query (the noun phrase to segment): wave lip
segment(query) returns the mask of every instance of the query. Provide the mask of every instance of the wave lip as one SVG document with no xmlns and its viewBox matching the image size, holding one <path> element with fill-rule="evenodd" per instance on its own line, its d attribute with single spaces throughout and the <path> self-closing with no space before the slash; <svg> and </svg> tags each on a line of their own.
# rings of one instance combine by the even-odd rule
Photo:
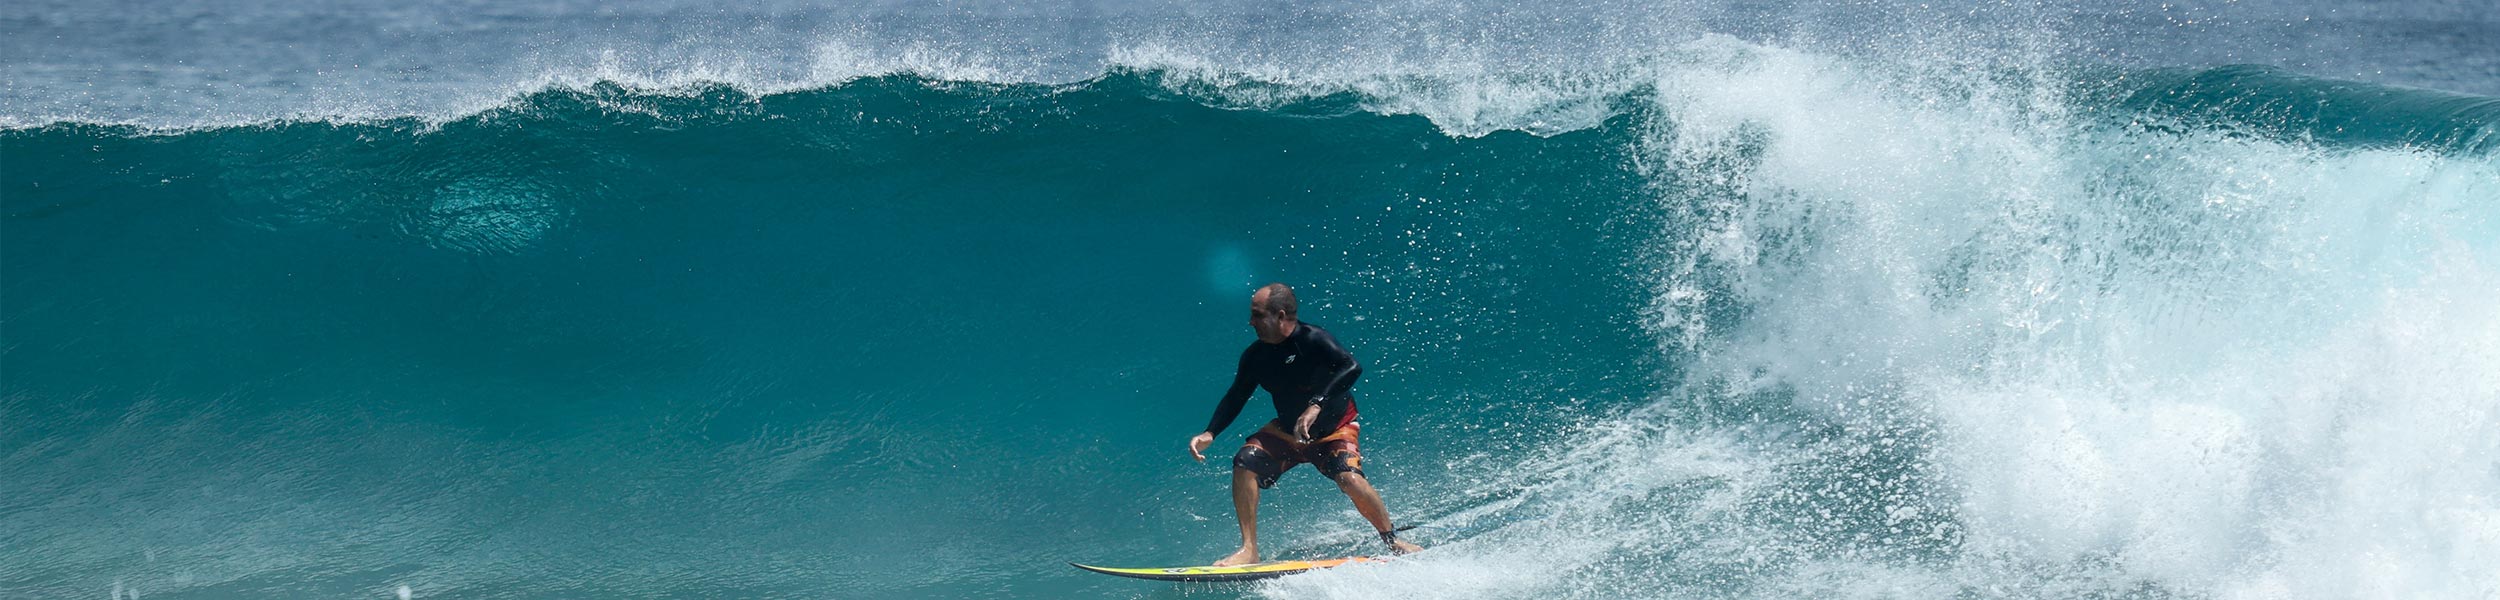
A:
<svg viewBox="0 0 2500 600">
<path fill-rule="evenodd" d="M 685 113 L 733 114 L 762 103 L 876 88 L 919 87 L 962 102 L 1009 101 L 1072 91 L 1180 97 L 1212 107 L 1320 116 L 1358 112 L 1423 116 L 1451 136 L 1474 137 L 1507 130 L 1547 135 L 1594 128 L 1613 116 L 1646 109 L 1660 88 L 1723 86 L 1728 61 L 1768 51 L 1838 63 L 1852 61 L 1712 36 L 1640 56 L 1614 59 L 1584 68 L 1543 65 L 1501 65 L 1464 57 L 1402 64 L 1349 60 L 1333 65 L 1218 59 L 1181 47 L 1150 43 L 1111 48 L 1099 68 L 1083 78 L 1055 83 L 1034 81 L 1029 74 L 927 47 L 883 54 L 840 43 L 819 44 L 805 76 L 775 78 L 741 74 L 752 69 L 721 68 L 644 72 L 606 62 L 580 75 L 549 73 L 509 86 L 510 93 L 437 114 L 396 111 L 343 111 L 215 120 L 179 126 L 122 120 L 0 115 L 0 130 L 20 131 L 67 125 L 110 126 L 138 136 L 296 123 L 355 125 L 412 119 L 433 128 L 449 123 L 566 111 L 586 103 L 602 110 L 646 113 L 663 104 Z M 2475 156 L 2500 154 L 2500 98 L 2445 91 L 2314 77 L 2266 66 L 2240 65 L 2205 69 L 2041 71 L 2013 77 L 2074 81 L 2060 100 L 2074 110 L 2160 131 L 2216 130 L 2333 147 L 2399 147 Z"/>
<path fill-rule="evenodd" d="M 2263 65 L 2238 65 L 2199 70 L 2153 70 L 2118 78 L 2133 85 L 2114 85 L 2123 95 L 2107 100 L 2112 107 L 2175 118 L 2193 125 L 2224 127 L 2277 137 L 2297 138 L 2342 145 L 2415 147 L 2445 152 L 2487 156 L 2500 149 L 2500 98 L 2426 89 L 2315 78 Z"/>
</svg>

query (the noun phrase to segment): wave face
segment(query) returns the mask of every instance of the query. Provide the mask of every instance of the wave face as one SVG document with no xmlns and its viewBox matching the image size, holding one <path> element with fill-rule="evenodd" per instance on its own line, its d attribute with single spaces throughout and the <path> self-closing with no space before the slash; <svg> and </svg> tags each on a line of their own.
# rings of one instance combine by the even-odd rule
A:
<svg viewBox="0 0 2500 600">
<path fill-rule="evenodd" d="M 887 73 L 816 87 L 558 85 L 458 118 L 302 119 L 183 129 L 63 123 L 0 130 L 0 361 L 0 595 L 151 597 L 1023 597 L 1237 595 L 1299 598 L 1942 597 L 2486 597 L 2500 585 L 2500 310 L 2500 162 L 2492 98 L 2310 78 L 2261 68 L 2088 71 L 1923 67 L 1713 37 L 1588 71 L 1426 71 L 1334 79 L 1213 67 L 1182 52 L 1132 51 L 1106 73 L 1057 85 Z M 1082 574 L 1061 563 L 1156 564 L 1220 557 L 1235 543 L 1221 459 L 1200 465 L 1181 452 L 1228 380 L 1248 289 L 1271 279 L 1298 284 L 1307 320 L 1329 327 L 1363 359 L 1367 470 L 1430 553 L 1250 586 L 1174 589 Z M 1367 532 L 1332 485 L 1298 472 L 1265 497 L 1262 532 L 1271 556 L 1370 550 Z M 1256 403 L 1216 448 L 1220 457 L 1265 410 Z"/>
</svg>

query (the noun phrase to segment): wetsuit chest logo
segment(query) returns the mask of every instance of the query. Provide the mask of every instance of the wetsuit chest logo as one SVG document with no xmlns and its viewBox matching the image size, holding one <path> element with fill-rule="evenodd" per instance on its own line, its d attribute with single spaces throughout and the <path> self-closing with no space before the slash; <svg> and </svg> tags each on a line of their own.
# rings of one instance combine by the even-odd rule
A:
<svg viewBox="0 0 2500 600">
<path fill-rule="evenodd" d="M 1298 355 L 1288 355 L 1283 362 L 1285 364 L 1292 364 L 1298 357 Z"/>
</svg>

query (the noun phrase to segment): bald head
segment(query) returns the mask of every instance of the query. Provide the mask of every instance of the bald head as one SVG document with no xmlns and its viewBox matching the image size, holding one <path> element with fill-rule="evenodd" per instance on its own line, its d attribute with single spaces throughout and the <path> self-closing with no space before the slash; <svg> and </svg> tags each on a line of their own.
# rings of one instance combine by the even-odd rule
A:
<svg viewBox="0 0 2500 600">
<path fill-rule="evenodd" d="M 1282 283 L 1270 283 L 1258 289 L 1253 295 L 1253 307 L 1273 311 L 1288 319 L 1298 318 L 1298 302 L 1291 287 Z"/>
<path fill-rule="evenodd" d="M 1297 301 L 1291 288 L 1281 283 L 1271 283 L 1257 290 L 1253 295 L 1250 322 L 1261 341 L 1267 343 L 1281 343 L 1298 328 Z"/>
</svg>

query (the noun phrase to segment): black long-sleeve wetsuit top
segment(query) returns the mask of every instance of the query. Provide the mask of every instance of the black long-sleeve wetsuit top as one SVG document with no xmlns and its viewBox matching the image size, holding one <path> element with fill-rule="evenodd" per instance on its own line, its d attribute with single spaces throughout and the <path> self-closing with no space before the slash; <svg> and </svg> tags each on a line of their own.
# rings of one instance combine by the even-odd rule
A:
<svg viewBox="0 0 2500 600">
<path fill-rule="evenodd" d="M 1314 439 L 1324 437 L 1342 424 L 1348 414 L 1356 410 L 1350 389 L 1361 374 L 1361 365 L 1329 332 L 1305 321 L 1281 343 L 1254 342 L 1241 354 L 1235 379 L 1218 406 L 1206 430 L 1210 434 L 1220 433 L 1238 416 L 1255 387 L 1267 389 L 1278 415 L 1277 422 L 1289 430 L 1306 408 L 1316 402 L 1322 409 L 1308 434 Z"/>
</svg>

